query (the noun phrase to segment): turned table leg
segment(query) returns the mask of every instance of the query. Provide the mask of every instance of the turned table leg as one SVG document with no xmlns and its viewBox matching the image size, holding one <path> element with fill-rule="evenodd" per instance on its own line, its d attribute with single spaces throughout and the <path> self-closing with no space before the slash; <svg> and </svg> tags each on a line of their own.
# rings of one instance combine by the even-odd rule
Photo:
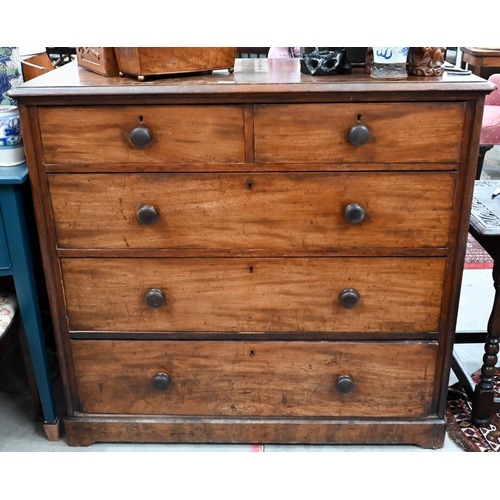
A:
<svg viewBox="0 0 500 500">
<path fill-rule="evenodd" d="M 472 405 L 472 423 L 477 426 L 483 426 L 488 424 L 494 411 L 494 379 L 497 361 L 498 361 L 497 355 L 499 351 L 500 331 L 500 259 L 496 259 L 494 264 L 493 273 L 493 279 L 495 290 L 495 295 L 493 308 L 489 320 L 487 330 L 488 334 L 486 340 L 480 379 L 479 383 L 476 385 Z"/>
</svg>

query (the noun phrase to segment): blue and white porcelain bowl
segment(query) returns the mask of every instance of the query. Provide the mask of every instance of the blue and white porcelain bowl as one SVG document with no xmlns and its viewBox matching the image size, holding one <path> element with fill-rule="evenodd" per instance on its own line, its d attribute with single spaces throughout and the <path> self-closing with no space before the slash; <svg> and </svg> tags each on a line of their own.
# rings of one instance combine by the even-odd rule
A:
<svg viewBox="0 0 500 500">
<path fill-rule="evenodd" d="M 0 166 L 13 166 L 21 164 L 25 161 L 25 155 L 20 120 L 17 106 L 0 106 Z"/>
</svg>

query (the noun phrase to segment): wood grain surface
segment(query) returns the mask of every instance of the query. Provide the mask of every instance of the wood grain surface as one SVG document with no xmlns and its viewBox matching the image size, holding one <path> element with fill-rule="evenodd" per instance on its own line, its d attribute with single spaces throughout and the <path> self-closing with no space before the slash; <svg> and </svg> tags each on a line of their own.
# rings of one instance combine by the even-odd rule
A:
<svg viewBox="0 0 500 500">
<path fill-rule="evenodd" d="M 155 258 L 63 258 L 61 263 L 70 330 L 141 332 L 191 331 L 232 332 L 311 332 L 312 339 L 315 332 L 421 332 L 438 331 L 446 259 L 442 258 Z M 356 290 L 360 297 L 358 305 L 348 310 L 340 304 L 339 297 L 343 290 L 350 288 Z M 155 288 L 162 290 L 166 302 L 159 308 L 149 308 L 145 302 L 146 293 Z"/>
<path fill-rule="evenodd" d="M 432 413 L 433 381 L 436 365 L 437 343 L 346 343 L 324 342 L 210 342 L 72 341 L 81 411 L 86 413 L 212 416 L 376 417 L 423 417 Z M 354 391 L 343 395 L 337 388 L 337 378 L 348 374 L 354 382 Z M 171 385 L 164 391 L 155 390 L 152 382 L 157 373 L 168 373 Z"/>
<path fill-rule="evenodd" d="M 238 250 L 244 252 L 254 249 L 282 249 L 288 251 L 411 248 L 448 248 L 455 185 L 456 173 L 353 173 L 185 174 L 60 174 L 48 176 L 50 192 L 59 248 L 108 249 L 152 248 Z M 158 213 L 157 221 L 148 227 L 137 220 L 137 211 L 144 205 L 153 205 Z M 358 204 L 366 213 L 360 224 L 350 224 L 345 217 L 345 210 L 351 204 Z"/>
<path fill-rule="evenodd" d="M 42 107 L 39 111 L 40 128 L 44 162 L 64 164 L 154 163 L 185 162 L 220 163 L 241 162 L 245 161 L 244 120 L 244 110 L 242 106 L 174 106 L 122 106 L 115 108 L 107 106 L 97 107 Z M 130 140 L 130 134 L 136 127 L 145 127 L 150 131 L 152 139 L 149 145 L 141 148 L 133 146 Z"/>
<path fill-rule="evenodd" d="M 380 162 L 406 162 L 410 158 L 415 162 L 437 162 L 442 161 L 457 162 L 459 158 L 465 107 L 464 103 L 401 103 L 397 105 L 386 103 L 324 104 L 255 105 L 255 162 L 282 162 L 297 163 L 309 161 L 331 163 Z M 348 137 L 351 126 L 364 125 L 370 130 L 370 140 L 362 146 L 356 146 L 349 142 Z"/>
</svg>

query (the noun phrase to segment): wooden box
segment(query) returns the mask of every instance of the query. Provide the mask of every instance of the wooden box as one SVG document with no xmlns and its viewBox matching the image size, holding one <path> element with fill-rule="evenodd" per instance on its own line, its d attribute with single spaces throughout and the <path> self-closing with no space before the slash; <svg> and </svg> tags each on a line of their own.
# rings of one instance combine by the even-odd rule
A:
<svg viewBox="0 0 500 500">
<path fill-rule="evenodd" d="M 77 59 L 78 65 L 96 73 L 106 76 L 117 76 L 119 72 L 118 66 L 113 47 L 77 47 Z"/>
<path fill-rule="evenodd" d="M 237 48 L 233 47 L 114 47 L 120 73 L 137 76 L 141 79 L 146 76 L 199 72 L 221 69 L 232 69 L 234 66 Z"/>
</svg>

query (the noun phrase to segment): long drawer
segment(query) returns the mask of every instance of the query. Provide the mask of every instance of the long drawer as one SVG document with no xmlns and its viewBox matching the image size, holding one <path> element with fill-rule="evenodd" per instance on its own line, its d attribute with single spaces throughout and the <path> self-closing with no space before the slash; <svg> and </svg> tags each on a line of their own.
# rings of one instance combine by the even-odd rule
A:
<svg viewBox="0 0 500 500">
<path fill-rule="evenodd" d="M 71 341 L 81 411 L 87 413 L 162 415 L 293 417 L 420 417 L 429 415 L 433 410 L 434 381 L 438 348 L 436 343 L 369 343 L 299 342 L 261 342 L 83 341 Z"/>
<path fill-rule="evenodd" d="M 253 249 L 317 250 L 335 249 L 340 250 L 375 248 L 448 248 L 456 177 L 453 172 L 353 173 L 148 174 L 53 174 L 48 176 L 58 244 L 59 248 L 151 248 L 244 250 Z M 146 224 L 139 221 L 147 215 Z"/>
<path fill-rule="evenodd" d="M 255 162 L 262 163 L 334 163 L 406 162 L 410 159 L 414 162 L 457 162 L 460 156 L 465 110 L 465 103 L 442 103 L 383 103 L 323 104 L 256 105 L 254 125 L 255 141 Z M 362 145 L 354 145 L 349 138 L 352 127 L 366 127 L 369 135 L 368 142 Z"/>
<path fill-rule="evenodd" d="M 149 163 L 183 163 L 188 162 L 218 163 L 245 162 L 244 111 L 242 106 L 173 106 L 69 107 L 40 107 L 38 112 L 44 164 L 81 164 L 124 163 L 128 164 Z M 143 147 L 135 147 L 131 141 L 131 134 L 138 129 L 138 140 L 144 140 L 144 128 L 150 133 L 150 141 Z"/>
<path fill-rule="evenodd" d="M 445 258 L 399 258 L 61 258 L 61 264 L 70 331 L 162 332 L 312 332 L 380 332 L 436 332 L 439 325 L 446 262 Z"/>
</svg>

